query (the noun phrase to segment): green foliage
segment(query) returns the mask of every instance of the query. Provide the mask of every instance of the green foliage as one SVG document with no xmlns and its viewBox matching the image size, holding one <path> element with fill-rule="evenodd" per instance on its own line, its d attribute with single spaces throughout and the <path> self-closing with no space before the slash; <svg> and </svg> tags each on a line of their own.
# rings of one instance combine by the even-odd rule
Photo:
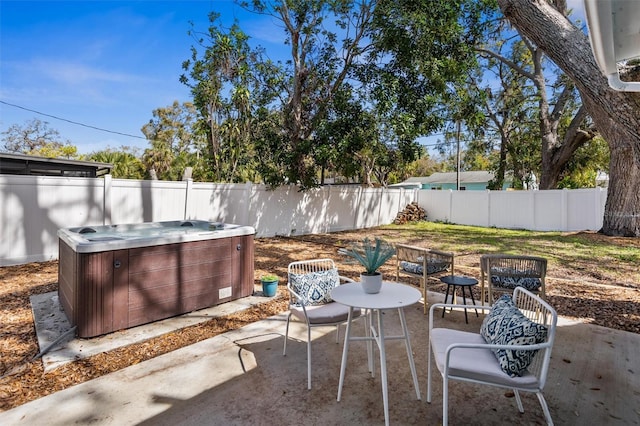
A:
<svg viewBox="0 0 640 426">
<path fill-rule="evenodd" d="M 119 151 L 109 148 L 91 153 L 87 157 L 88 160 L 105 163 L 109 163 L 113 165 L 111 174 L 114 178 L 129 179 L 144 179 L 145 175 L 145 168 L 142 160 L 137 157 L 136 150 L 128 147 L 121 147 Z"/>
<path fill-rule="evenodd" d="M 249 48 L 247 36 L 235 22 L 228 30 L 217 24 L 218 13 L 210 13 L 210 25 L 207 35 L 199 34 L 195 30 L 189 31 L 203 51 L 193 46 L 191 58 L 183 62 L 183 68 L 187 73 L 180 76 L 180 81 L 191 88 L 195 107 L 199 114 L 196 134 L 204 136 L 208 165 L 208 176 L 215 182 L 240 182 L 247 173 L 244 169 L 251 161 L 251 155 L 253 151 L 252 134 L 252 107 L 254 100 L 252 72 L 256 69 L 256 53 Z"/>
<path fill-rule="evenodd" d="M 197 118 L 197 112 L 193 104 L 174 101 L 172 105 L 164 108 L 159 108 L 153 111 L 153 119 L 142 127 L 142 131 L 150 142 L 151 147 L 146 150 L 143 155 L 143 160 L 147 173 L 153 172 L 160 180 L 181 180 L 186 167 L 191 167 L 193 171 L 192 176 L 193 180 L 206 180 L 206 165 L 205 158 L 206 144 L 198 127 Z"/>
<path fill-rule="evenodd" d="M 351 257 L 361 264 L 365 269 L 367 275 L 372 275 L 388 260 L 395 254 L 395 249 L 393 246 L 379 238 L 376 238 L 374 243 L 368 238 L 366 238 L 358 244 L 354 244 L 350 250 L 345 252 L 345 254 Z"/>
<path fill-rule="evenodd" d="M 602 138 L 598 136 L 576 150 L 564 171 L 558 184 L 558 188 L 567 188 L 571 189 L 596 187 L 596 178 L 598 171 L 608 172 L 610 154 L 608 145 Z"/>
<path fill-rule="evenodd" d="M 290 61 L 276 62 L 265 59 L 261 51 L 248 49 L 248 38 L 235 23 L 228 31 L 215 24 L 218 14 L 210 15 L 211 26 L 206 34 L 191 33 L 199 46 L 192 49 L 191 58 L 182 64 L 186 73 L 180 80 L 191 88 L 200 115 L 201 129 L 208 138 L 210 169 L 214 179 L 233 181 L 245 176 L 259 177 L 272 186 L 293 182 L 303 189 L 316 186 L 323 181 L 326 172 L 384 185 L 420 154 L 417 138 L 441 126 L 443 115 L 432 112 L 448 91 L 450 81 L 459 81 L 474 63 L 469 41 L 476 37 L 472 23 L 481 23 L 479 16 L 484 4 L 468 0 L 428 2 L 367 0 L 362 2 L 315 0 L 300 2 L 255 0 L 238 2 L 247 10 L 271 17 L 285 32 L 284 43 L 289 47 Z"/>
<path fill-rule="evenodd" d="M 279 280 L 278 276 L 277 276 L 273 274 L 266 274 L 261 276 L 261 281 L 264 282 L 272 282 L 277 281 Z"/>
<path fill-rule="evenodd" d="M 59 143 L 55 142 L 48 142 L 32 150 L 27 153 L 29 155 L 51 158 L 80 159 L 80 156 L 76 146 L 69 143 L 63 145 Z"/>
</svg>

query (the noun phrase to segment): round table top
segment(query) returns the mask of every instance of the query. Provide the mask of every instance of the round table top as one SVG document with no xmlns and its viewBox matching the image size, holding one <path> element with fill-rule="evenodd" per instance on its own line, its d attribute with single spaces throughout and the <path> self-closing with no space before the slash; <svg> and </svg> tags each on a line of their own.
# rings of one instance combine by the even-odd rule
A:
<svg viewBox="0 0 640 426">
<path fill-rule="evenodd" d="M 411 305 L 419 301 L 421 297 L 420 291 L 412 286 L 393 282 L 384 281 L 379 293 L 373 294 L 365 293 L 360 283 L 356 282 L 343 284 L 338 286 L 332 290 L 331 295 L 333 300 L 344 305 L 366 309 L 386 309 L 399 308 Z"/>
<path fill-rule="evenodd" d="M 464 286 L 472 286 L 478 284 L 478 280 L 474 278 L 461 276 L 454 276 L 449 275 L 439 278 L 442 282 L 449 285 Z"/>
</svg>

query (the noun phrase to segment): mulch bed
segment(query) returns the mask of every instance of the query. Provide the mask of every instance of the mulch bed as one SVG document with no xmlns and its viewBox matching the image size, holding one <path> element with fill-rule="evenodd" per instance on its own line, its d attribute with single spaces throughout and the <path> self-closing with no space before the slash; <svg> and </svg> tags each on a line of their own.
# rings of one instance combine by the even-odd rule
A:
<svg viewBox="0 0 640 426">
<path fill-rule="evenodd" d="M 277 296 L 266 303 L 232 315 L 211 320 L 138 343 L 70 363 L 45 374 L 41 359 L 34 359 L 39 350 L 29 299 L 31 295 L 57 291 L 57 261 L 0 268 L 0 355 L 0 412 L 66 388 L 121 369 L 287 310 L 285 283 L 281 279 Z M 640 284 L 613 280 L 595 265 L 576 264 L 568 267 L 558 267 L 549 272 L 547 283 L 548 300 L 557 310 L 560 315 L 607 327 L 640 334 Z M 256 240 L 255 255 L 255 283 L 262 274 L 273 273 L 285 278 L 288 263 L 298 260 L 327 257 L 335 260 L 342 275 L 357 278 L 360 269 L 355 265 L 349 264 L 336 250 L 362 238 L 362 233 L 348 232 L 288 238 L 281 237 Z M 458 270 L 465 274 L 478 276 L 479 254 L 462 254 L 456 260 Z M 383 274 L 389 278 L 394 277 L 392 261 L 382 268 Z M 389 231 L 367 230 L 367 235 L 372 238 L 378 234 L 388 239 Z M 430 285 L 429 290 L 444 292 L 444 285 Z M 423 241 L 417 245 L 437 246 L 437 242 Z M 625 244 L 639 244 L 634 240 L 627 240 Z M 604 237 L 593 233 L 593 239 Z"/>
</svg>

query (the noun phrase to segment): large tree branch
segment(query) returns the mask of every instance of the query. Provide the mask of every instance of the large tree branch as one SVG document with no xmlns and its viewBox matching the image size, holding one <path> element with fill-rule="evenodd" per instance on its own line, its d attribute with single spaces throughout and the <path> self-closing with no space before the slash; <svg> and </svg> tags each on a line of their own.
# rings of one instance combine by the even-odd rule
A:
<svg viewBox="0 0 640 426">
<path fill-rule="evenodd" d="M 527 78 L 532 79 L 530 80 L 535 80 L 535 75 L 527 71 L 514 62 L 497 53 L 487 49 L 481 48 L 474 49 L 479 53 L 488 55 L 496 59 L 505 64 Z"/>
</svg>

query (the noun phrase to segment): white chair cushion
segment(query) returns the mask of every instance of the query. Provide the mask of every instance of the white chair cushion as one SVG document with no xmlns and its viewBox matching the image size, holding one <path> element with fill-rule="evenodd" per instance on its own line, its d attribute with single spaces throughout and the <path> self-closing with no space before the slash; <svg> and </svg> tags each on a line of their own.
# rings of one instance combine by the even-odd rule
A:
<svg viewBox="0 0 640 426">
<path fill-rule="evenodd" d="M 306 306 L 306 310 L 309 322 L 311 324 L 337 323 L 347 321 L 348 315 L 349 307 L 336 302 L 319 305 Z M 291 306 L 291 312 L 294 317 L 301 321 L 306 322 L 302 306 Z M 354 318 L 359 317 L 362 311 L 358 308 L 354 308 L 353 315 Z"/>
<path fill-rule="evenodd" d="M 459 377 L 506 386 L 516 386 L 521 389 L 528 389 L 535 390 L 539 388 L 537 377 L 526 371 L 521 377 L 511 377 L 503 371 L 492 350 L 481 348 L 461 348 L 452 350 L 449 366 L 449 376 Z M 433 328 L 431 332 L 430 339 L 435 360 L 439 370 L 444 373 L 446 358 L 446 349 L 453 343 L 477 344 L 487 344 L 480 334 L 441 328 Z"/>
</svg>

